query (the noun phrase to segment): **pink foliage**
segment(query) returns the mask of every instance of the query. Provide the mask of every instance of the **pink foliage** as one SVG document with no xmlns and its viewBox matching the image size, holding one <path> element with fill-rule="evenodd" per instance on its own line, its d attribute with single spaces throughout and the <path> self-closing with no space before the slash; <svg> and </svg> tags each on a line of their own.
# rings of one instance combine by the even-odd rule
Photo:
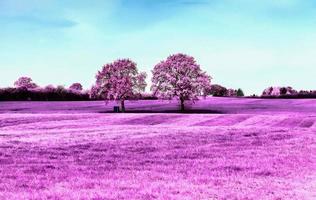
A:
<svg viewBox="0 0 316 200">
<path fill-rule="evenodd" d="M 91 99 L 99 99 L 100 98 L 99 89 L 97 85 L 93 85 L 90 90 L 89 93 L 90 100 Z"/>
<path fill-rule="evenodd" d="M 93 89 L 95 90 L 94 93 L 96 92 L 107 100 L 114 100 L 121 101 L 122 110 L 124 111 L 124 100 L 134 96 L 145 90 L 146 84 L 145 80 L 147 74 L 138 72 L 136 63 L 128 59 L 120 59 L 111 63 L 104 65 L 101 71 L 98 71 L 96 78 L 96 84 Z"/>
<path fill-rule="evenodd" d="M 20 77 L 16 82 L 15 80 L 14 86 L 17 88 L 32 89 L 37 88 L 38 86 L 37 84 L 33 83 L 33 80 L 29 77 Z"/>
<path fill-rule="evenodd" d="M 201 70 L 199 65 L 198 65 L 193 57 L 183 54 L 179 53 L 174 55 L 169 56 L 166 61 L 162 61 L 155 66 L 153 72 L 152 85 L 151 89 L 154 93 L 154 95 L 163 98 L 168 98 L 170 99 L 176 97 L 181 101 L 181 110 L 185 109 L 184 108 L 183 100 L 197 100 L 199 96 L 206 96 L 210 90 L 211 86 L 211 77 Z"/>
<path fill-rule="evenodd" d="M 46 86 L 45 85 L 44 91 L 49 92 L 54 92 L 56 88 L 52 85 L 51 84 Z"/>
<path fill-rule="evenodd" d="M 295 95 L 299 93 L 291 87 L 287 86 L 289 87 L 271 87 L 267 88 L 263 91 L 262 96 L 272 96 L 277 97 L 283 95 Z"/>
<path fill-rule="evenodd" d="M 82 85 L 79 83 L 74 83 L 68 88 L 75 91 L 82 91 L 83 89 Z"/>
<path fill-rule="evenodd" d="M 237 90 L 233 89 L 231 89 L 231 88 L 227 90 L 227 96 L 232 97 L 236 97 L 237 95 Z"/>
</svg>

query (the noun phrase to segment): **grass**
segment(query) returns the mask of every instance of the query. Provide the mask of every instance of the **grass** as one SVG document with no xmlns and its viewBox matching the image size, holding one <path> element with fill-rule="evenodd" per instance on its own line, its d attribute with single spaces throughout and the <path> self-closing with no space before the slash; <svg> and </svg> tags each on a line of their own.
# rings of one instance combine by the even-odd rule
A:
<svg viewBox="0 0 316 200">
<path fill-rule="evenodd" d="M 103 102 L 67 102 L 58 104 L 38 102 L 29 103 L 21 102 L 4 102 L 0 116 L 0 199 L 316 199 L 316 115 L 312 112 L 316 105 L 314 100 L 286 100 L 286 105 L 280 100 L 214 99 L 201 101 L 195 105 L 196 109 L 201 106 L 218 109 L 225 114 L 185 114 L 149 113 L 106 114 L 98 112 L 104 108 Z M 174 108 L 175 104 L 158 101 L 151 101 L 144 104 L 140 102 L 130 102 L 129 107 L 148 109 L 154 104 L 156 108 Z M 23 108 L 23 111 L 11 111 L 12 107 Z M 112 109 L 109 104 L 105 109 Z"/>
</svg>

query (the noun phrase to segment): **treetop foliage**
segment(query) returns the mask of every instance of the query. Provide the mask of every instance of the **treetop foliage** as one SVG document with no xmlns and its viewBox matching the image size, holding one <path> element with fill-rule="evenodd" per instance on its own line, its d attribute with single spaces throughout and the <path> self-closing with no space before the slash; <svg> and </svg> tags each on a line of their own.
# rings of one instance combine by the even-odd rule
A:
<svg viewBox="0 0 316 200">
<path fill-rule="evenodd" d="M 166 60 L 162 61 L 155 66 L 152 72 L 153 73 L 151 90 L 154 94 L 156 96 L 163 98 L 171 98 L 176 97 L 180 99 L 187 100 L 196 100 L 198 96 L 206 96 L 210 88 L 211 84 L 211 77 L 201 70 L 200 65 L 197 64 L 194 58 L 185 54 L 180 53 L 169 56 Z"/>
<path fill-rule="evenodd" d="M 108 100 L 122 100 L 130 98 L 136 95 L 145 90 L 146 85 L 147 85 L 145 81 L 146 77 L 146 73 L 140 73 L 138 72 L 136 63 L 129 59 L 120 59 L 110 63 L 104 65 L 101 70 L 97 72 L 96 79 L 96 84 L 92 87 L 93 91 L 91 94 L 92 96 L 99 95 L 103 97 Z"/>
</svg>

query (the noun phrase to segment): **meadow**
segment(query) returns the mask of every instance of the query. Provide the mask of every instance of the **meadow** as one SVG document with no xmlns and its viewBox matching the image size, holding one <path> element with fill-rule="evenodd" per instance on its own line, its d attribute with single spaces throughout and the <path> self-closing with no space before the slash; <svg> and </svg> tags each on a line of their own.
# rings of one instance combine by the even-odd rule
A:
<svg viewBox="0 0 316 200">
<path fill-rule="evenodd" d="M 134 101 L 126 102 L 127 113 L 112 113 L 114 102 L 106 104 L 102 101 L 76 102 L 0 102 L 0 199 L 147 199 L 276 199 L 307 200 L 316 198 L 316 99 L 258 99 L 236 98 L 217 98 L 211 97 L 199 101 L 194 104 L 186 104 L 187 113 L 178 113 L 179 107 L 177 101 Z"/>
</svg>

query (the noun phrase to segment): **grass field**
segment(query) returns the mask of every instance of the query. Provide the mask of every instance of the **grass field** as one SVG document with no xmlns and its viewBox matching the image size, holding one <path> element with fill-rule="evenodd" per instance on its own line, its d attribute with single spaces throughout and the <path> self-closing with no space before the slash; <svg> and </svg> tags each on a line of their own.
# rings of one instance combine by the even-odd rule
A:
<svg viewBox="0 0 316 200">
<path fill-rule="evenodd" d="M 0 102 L 0 199 L 139 199 L 281 199 L 316 199 L 316 100 L 249 99 L 227 98 L 209 98 L 187 106 L 192 112 L 187 114 L 171 113 L 179 108 L 175 101 L 141 101 L 127 102 L 126 107 L 131 113 L 120 114 L 110 113 L 114 104 L 112 103 L 106 105 L 102 102 Z M 202 110 L 204 114 L 193 114 Z"/>
</svg>

